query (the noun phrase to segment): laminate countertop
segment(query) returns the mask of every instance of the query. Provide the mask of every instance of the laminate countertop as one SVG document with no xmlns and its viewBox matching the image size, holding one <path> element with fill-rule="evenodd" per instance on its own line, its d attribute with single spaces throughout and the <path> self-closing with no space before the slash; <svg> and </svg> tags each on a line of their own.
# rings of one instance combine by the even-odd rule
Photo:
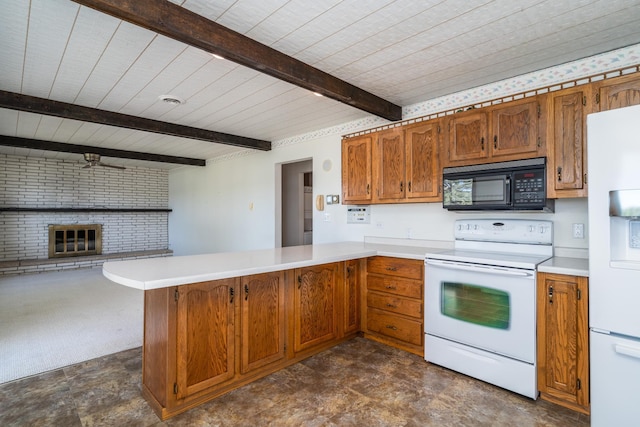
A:
<svg viewBox="0 0 640 427">
<path fill-rule="evenodd" d="M 589 260 L 585 258 L 555 257 L 553 257 L 548 260 L 538 265 L 538 271 L 541 272 L 561 274 L 588 277 L 589 275 Z"/>
<path fill-rule="evenodd" d="M 122 285 L 143 290 L 147 290 L 220 279 L 291 269 L 368 257 L 377 255 L 422 260 L 427 252 L 432 253 L 447 250 L 442 248 L 432 248 L 421 246 L 408 246 L 361 242 L 338 242 L 340 243 L 319 244 L 249 251 L 166 257 L 121 261 L 108 261 L 103 264 L 103 274 L 106 278 Z"/>
</svg>

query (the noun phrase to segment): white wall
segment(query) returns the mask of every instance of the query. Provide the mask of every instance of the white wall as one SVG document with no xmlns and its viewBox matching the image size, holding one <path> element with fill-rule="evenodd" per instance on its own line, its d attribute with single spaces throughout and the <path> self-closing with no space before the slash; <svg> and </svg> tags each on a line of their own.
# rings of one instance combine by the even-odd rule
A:
<svg viewBox="0 0 640 427">
<path fill-rule="evenodd" d="M 341 194 L 341 137 L 333 135 L 274 149 L 269 152 L 258 152 L 233 159 L 209 163 L 205 168 L 184 168 L 169 172 L 169 196 L 172 212 L 169 223 L 169 244 L 175 255 L 271 248 L 276 246 L 276 220 L 277 164 L 313 157 L 313 195 Z M 453 221 L 467 217 L 496 217 L 502 215 L 495 212 L 487 214 L 455 214 L 443 209 L 441 203 L 415 204 L 371 205 L 371 224 L 346 224 L 347 205 L 326 205 L 323 213 L 314 209 L 313 243 L 317 244 L 344 240 L 361 241 L 367 236 L 407 238 L 434 240 L 453 241 Z M 588 248 L 588 239 L 572 239 L 571 234 L 572 223 L 587 223 L 587 199 L 569 199 L 556 201 L 556 212 L 552 214 L 501 214 L 513 218 L 549 219 L 555 221 L 555 246 L 575 248 Z M 322 165 L 327 158 L 333 164 L 329 171 L 323 170 Z M 328 213 L 330 221 L 324 221 Z"/>
</svg>

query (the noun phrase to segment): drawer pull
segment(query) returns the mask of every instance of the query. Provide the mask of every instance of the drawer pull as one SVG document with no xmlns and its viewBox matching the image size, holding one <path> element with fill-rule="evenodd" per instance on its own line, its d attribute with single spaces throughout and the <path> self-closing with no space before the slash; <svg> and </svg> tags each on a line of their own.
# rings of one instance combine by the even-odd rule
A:
<svg viewBox="0 0 640 427">
<path fill-rule="evenodd" d="M 397 330 L 398 328 L 392 325 L 387 325 L 386 328 L 389 329 L 393 330 Z"/>
<path fill-rule="evenodd" d="M 389 303 L 387 303 L 386 306 L 392 308 L 397 308 L 397 306 Z"/>
<path fill-rule="evenodd" d="M 397 271 L 397 267 L 386 267 L 386 270 L 389 271 Z"/>
<path fill-rule="evenodd" d="M 390 290 L 394 290 L 398 289 L 396 287 L 391 285 L 387 285 L 386 287 L 385 285 L 385 288 Z"/>
</svg>

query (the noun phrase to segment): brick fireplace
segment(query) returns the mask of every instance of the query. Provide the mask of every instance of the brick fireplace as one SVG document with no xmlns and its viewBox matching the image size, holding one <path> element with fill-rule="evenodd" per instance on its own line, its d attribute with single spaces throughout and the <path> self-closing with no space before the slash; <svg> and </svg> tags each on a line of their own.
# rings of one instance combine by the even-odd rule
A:
<svg viewBox="0 0 640 427">
<path fill-rule="evenodd" d="M 6 275 L 100 266 L 105 260 L 132 259 L 172 255 L 172 251 L 168 249 L 168 170 L 130 167 L 125 170 L 102 168 L 83 169 L 84 162 L 6 155 L 0 154 L 0 233 L 2 240 L 0 247 L 0 276 Z"/>
</svg>

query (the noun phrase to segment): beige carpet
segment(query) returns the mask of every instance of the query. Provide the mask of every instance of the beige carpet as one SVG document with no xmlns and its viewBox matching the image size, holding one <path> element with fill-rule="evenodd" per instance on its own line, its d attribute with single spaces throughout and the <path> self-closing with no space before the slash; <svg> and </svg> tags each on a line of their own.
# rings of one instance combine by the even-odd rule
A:
<svg viewBox="0 0 640 427">
<path fill-rule="evenodd" d="M 143 291 L 130 288 L 113 283 L 102 276 L 101 269 L 89 269 L 5 277 L 0 277 L 0 383 L 6 382 L 135 347 L 141 346 L 143 330 Z"/>
</svg>

